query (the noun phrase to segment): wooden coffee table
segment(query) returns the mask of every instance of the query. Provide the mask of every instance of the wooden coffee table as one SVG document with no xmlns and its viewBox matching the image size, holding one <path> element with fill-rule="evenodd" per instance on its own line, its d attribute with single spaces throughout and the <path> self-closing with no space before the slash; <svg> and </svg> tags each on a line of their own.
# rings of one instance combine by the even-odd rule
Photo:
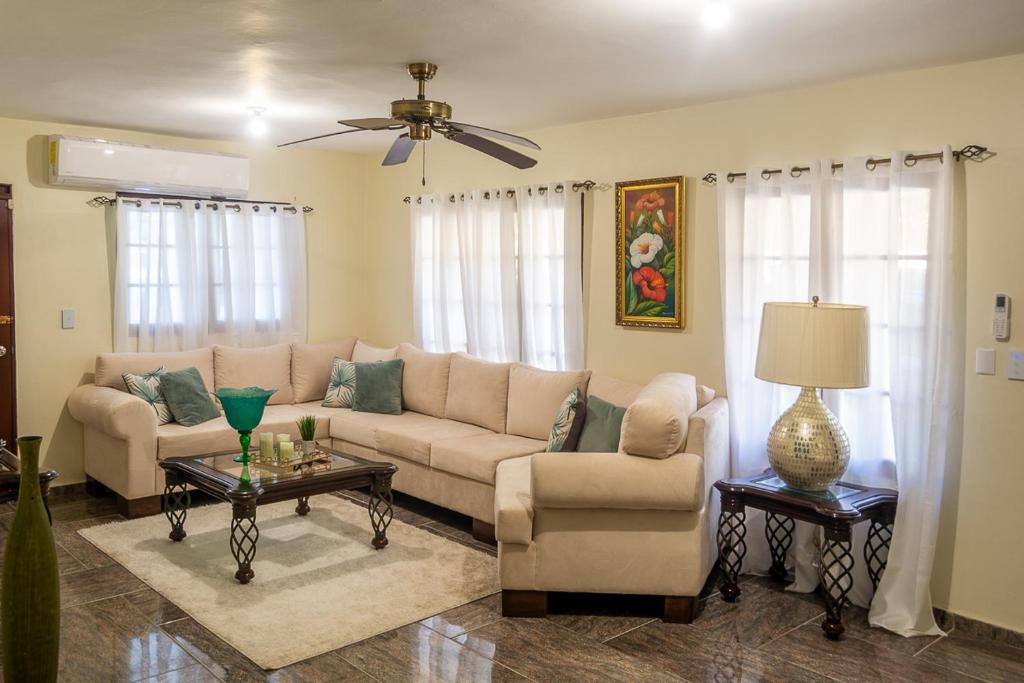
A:
<svg viewBox="0 0 1024 683">
<path fill-rule="evenodd" d="M 190 486 L 218 499 L 232 504 L 230 548 L 238 567 L 234 577 L 242 584 L 248 584 L 254 576 L 252 566 L 259 534 L 256 518 L 256 506 L 287 500 L 297 500 L 296 513 L 304 517 L 310 510 L 308 499 L 313 495 L 369 486 L 370 490 L 369 515 L 373 531 L 372 546 L 379 550 L 388 544 L 386 532 L 393 516 L 392 505 L 391 480 L 398 467 L 394 464 L 370 461 L 321 447 L 330 457 L 323 470 L 308 472 L 283 472 L 262 467 L 257 463 L 250 463 L 251 484 L 240 484 L 241 465 L 233 460 L 239 451 L 204 456 L 170 458 L 159 463 L 165 472 L 164 512 L 171 525 L 170 540 L 180 542 L 187 536 L 184 527 L 188 509 L 191 503 Z"/>
</svg>

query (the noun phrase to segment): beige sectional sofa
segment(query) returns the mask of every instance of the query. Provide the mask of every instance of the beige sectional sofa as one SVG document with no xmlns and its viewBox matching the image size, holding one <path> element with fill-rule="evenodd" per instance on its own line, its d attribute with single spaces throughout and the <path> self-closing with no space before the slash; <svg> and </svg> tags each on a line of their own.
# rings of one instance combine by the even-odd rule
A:
<svg viewBox="0 0 1024 683">
<path fill-rule="evenodd" d="M 726 401 L 700 397 L 692 375 L 663 374 L 644 387 L 581 371 L 550 372 L 515 363 L 490 363 L 462 354 L 429 354 L 407 344 L 383 350 L 349 338 L 321 344 L 283 344 L 254 350 L 220 346 L 175 353 L 109 353 L 97 357 L 94 382 L 77 387 L 69 398 L 69 413 L 84 425 L 84 469 L 90 480 L 114 491 L 126 517 L 159 513 L 165 473 L 157 462 L 169 457 L 197 455 L 237 448 L 237 434 L 222 417 L 189 428 L 175 423 L 159 425 L 152 406 L 127 392 L 121 374 L 197 367 L 209 389 L 256 385 L 277 390 L 268 404 L 259 430 L 297 435 L 296 418 L 306 414 L 321 416 L 317 436 L 344 452 L 398 464 L 393 488 L 473 517 L 475 535 L 493 537 L 496 517 L 502 581 L 510 599 L 535 600 L 547 591 L 566 590 L 696 596 L 714 561 L 712 483 L 726 472 L 728 457 Z M 543 454 L 560 403 L 576 387 L 620 406 L 631 406 L 623 423 L 621 453 L 589 454 Z M 356 361 L 403 358 L 403 411 L 399 416 L 322 407 L 335 355 Z"/>
</svg>

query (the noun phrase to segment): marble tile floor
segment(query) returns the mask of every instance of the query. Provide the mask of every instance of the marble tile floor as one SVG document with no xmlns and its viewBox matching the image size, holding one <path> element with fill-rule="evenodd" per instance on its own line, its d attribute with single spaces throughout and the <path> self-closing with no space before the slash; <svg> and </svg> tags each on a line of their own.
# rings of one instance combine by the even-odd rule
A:
<svg viewBox="0 0 1024 683">
<path fill-rule="evenodd" d="M 492 596 L 273 672 L 260 669 L 75 533 L 78 529 L 119 519 L 112 498 L 91 498 L 83 493 L 53 500 L 54 531 L 62 576 L 62 681 L 142 681 L 168 683 L 232 681 L 745 681 L 1021 681 L 1024 671 L 1024 642 L 995 638 L 975 629 L 954 629 L 948 637 L 905 639 L 867 625 L 866 612 L 852 607 L 846 614 L 847 633 L 837 644 L 823 639 L 819 626 L 823 611 L 818 597 L 787 593 L 760 577 L 745 577 L 741 601 L 727 604 L 709 587 L 698 618 L 690 625 L 663 624 L 658 617 L 659 601 L 627 596 L 610 596 L 597 603 L 584 596 L 552 596 L 551 613 L 546 619 L 502 619 L 497 596 Z M 493 554 L 496 548 L 472 539 L 468 518 L 400 494 L 395 500 L 398 519 Z M 4 540 L 15 508 L 0 505 L 0 541 Z M 339 495 L 361 505 L 366 496 L 352 492 Z"/>
</svg>

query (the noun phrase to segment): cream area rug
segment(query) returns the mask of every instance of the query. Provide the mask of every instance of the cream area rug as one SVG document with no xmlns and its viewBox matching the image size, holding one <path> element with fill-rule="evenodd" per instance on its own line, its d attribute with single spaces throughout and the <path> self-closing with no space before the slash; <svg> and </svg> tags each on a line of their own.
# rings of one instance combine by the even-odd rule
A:
<svg viewBox="0 0 1024 683">
<path fill-rule="evenodd" d="M 305 518 L 294 514 L 295 500 L 258 507 L 257 518 L 260 533 L 253 565 L 255 577 L 249 585 L 239 585 L 233 577 L 237 567 L 229 549 L 230 506 L 224 503 L 190 509 L 185 526 L 187 537 L 180 544 L 169 541 L 170 522 L 162 515 L 82 529 L 82 535 L 222 639 L 265 669 L 275 669 L 416 621 L 499 591 L 497 561 L 492 556 L 395 520 L 387 531 L 389 545 L 379 552 L 371 547 L 372 530 L 366 509 L 329 494 L 310 498 L 311 511 Z"/>
</svg>

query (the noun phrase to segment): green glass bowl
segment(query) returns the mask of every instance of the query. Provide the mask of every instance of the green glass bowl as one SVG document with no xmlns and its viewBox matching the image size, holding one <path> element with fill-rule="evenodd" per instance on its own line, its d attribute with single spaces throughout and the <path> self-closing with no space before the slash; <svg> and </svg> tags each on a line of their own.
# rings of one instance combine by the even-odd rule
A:
<svg viewBox="0 0 1024 683">
<path fill-rule="evenodd" d="M 258 426 L 262 418 L 267 401 L 275 393 L 276 389 L 269 390 L 256 387 L 248 387 L 246 388 L 221 388 L 215 391 L 214 395 L 219 399 L 224 410 L 225 416 L 230 426 L 240 432 L 250 432 Z"/>
</svg>

